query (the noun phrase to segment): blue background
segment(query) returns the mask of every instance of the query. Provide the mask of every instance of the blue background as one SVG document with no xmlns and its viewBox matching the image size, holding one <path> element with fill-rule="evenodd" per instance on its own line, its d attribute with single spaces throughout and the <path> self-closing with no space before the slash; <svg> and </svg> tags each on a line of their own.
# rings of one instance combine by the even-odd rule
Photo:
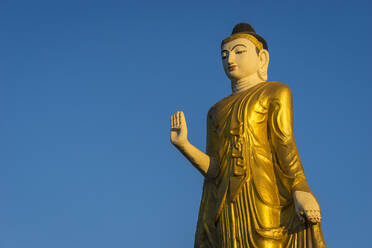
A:
<svg viewBox="0 0 372 248">
<path fill-rule="evenodd" d="M 0 241 L 0 248 L 163 247 L 192 247 L 201 193 L 203 178 L 169 142 L 169 117 L 174 111 L 183 110 L 186 116 L 191 143 L 204 150 L 206 113 L 215 102 L 231 93 L 230 83 L 224 74 L 220 59 L 220 42 L 229 35 L 234 25 L 240 22 L 248 22 L 268 41 L 270 54 L 269 79 L 286 83 L 291 87 L 294 98 L 295 137 L 308 181 L 322 208 L 324 237 L 329 247 L 369 247 L 372 243 L 370 239 L 372 171 L 371 128 L 372 124 L 371 83 L 372 5 L 370 1 L 110 1 L 16 1 L 0 0 L 0 7 Z"/>
</svg>

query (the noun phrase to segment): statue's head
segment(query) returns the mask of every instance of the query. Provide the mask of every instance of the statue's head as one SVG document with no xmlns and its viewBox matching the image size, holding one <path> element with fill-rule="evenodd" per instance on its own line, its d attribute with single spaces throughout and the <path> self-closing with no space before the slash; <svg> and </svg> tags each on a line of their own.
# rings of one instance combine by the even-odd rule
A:
<svg viewBox="0 0 372 248">
<path fill-rule="evenodd" d="M 221 46 L 221 53 L 224 70 L 229 79 L 235 81 L 249 77 L 259 77 L 262 81 L 267 81 L 267 73 L 269 61 L 269 56 L 267 43 L 262 37 L 258 35 L 250 24 L 244 23 L 240 23 L 235 26 L 230 36 L 222 41 Z"/>
</svg>

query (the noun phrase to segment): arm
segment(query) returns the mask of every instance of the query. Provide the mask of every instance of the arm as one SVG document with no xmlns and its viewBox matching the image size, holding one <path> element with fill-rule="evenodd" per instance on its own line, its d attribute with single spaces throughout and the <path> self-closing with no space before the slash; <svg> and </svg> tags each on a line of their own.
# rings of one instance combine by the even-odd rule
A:
<svg viewBox="0 0 372 248">
<path fill-rule="evenodd" d="M 270 131 L 271 141 L 280 167 L 288 177 L 293 179 L 292 188 L 294 201 L 296 210 L 301 220 L 304 221 L 304 216 L 308 220 L 314 223 L 320 222 L 321 218 L 319 205 L 316 199 L 311 192 L 306 181 L 306 180 L 294 138 L 293 127 L 292 95 L 288 86 L 281 84 L 274 91 L 272 100 L 270 106 L 271 117 L 270 120 Z"/>
<path fill-rule="evenodd" d="M 187 127 L 184 114 L 183 112 L 178 112 L 171 116 L 171 131 L 170 136 L 172 144 L 191 162 L 196 169 L 197 169 L 205 176 L 213 178 L 217 176 L 218 172 L 218 165 L 216 159 L 204 153 L 191 144 L 187 139 Z"/>
<path fill-rule="evenodd" d="M 293 179 L 292 187 L 293 191 L 301 190 L 299 191 L 311 192 L 307 184 L 295 141 L 293 130 L 293 116 L 292 95 L 289 87 L 283 84 L 281 84 L 274 88 L 273 87 L 272 98 L 270 102 L 270 121 L 269 125 L 270 129 L 270 134 L 272 146 L 281 169 L 288 177 Z"/>
</svg>

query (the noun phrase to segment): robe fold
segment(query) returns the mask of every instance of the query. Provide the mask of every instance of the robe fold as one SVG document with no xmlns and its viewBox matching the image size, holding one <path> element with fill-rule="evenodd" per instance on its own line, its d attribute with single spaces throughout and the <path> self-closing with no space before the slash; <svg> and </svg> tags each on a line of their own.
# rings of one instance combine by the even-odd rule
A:
<svg viewBox="0 0 372 248">
<path fill-rule="evenodd" d="M 219 173 L 216 178 L 205 178 L 195 238 L 195 248 L 236 248 L 240 247 L 265 248 L 293 248 L 297 247 L 316 248 L 326 247 L 323 237 L 320 224 L 302 224 L 297 216 L 293 200 L 293 192 L 297 190 L 311 192 L 307 184 L 295 142 L 293 131 L 292 96 L 289 87 L 279 82 L 263 82 L 245 91 L 224 98 L 210 108 L 207 118 L 207 142 L 206 153 L 217 160 L 219 164 Z"/>
</svg>

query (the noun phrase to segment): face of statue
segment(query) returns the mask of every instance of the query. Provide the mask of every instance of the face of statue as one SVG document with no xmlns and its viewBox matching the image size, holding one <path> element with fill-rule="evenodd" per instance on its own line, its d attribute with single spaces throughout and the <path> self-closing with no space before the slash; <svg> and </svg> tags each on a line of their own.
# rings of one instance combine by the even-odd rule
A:
<svg viewBox="0 0 372 248">
<path fill-rule="evenodd" d="M 255 45 L 247 39 L 242 38 L 238 38 L 223 45 L 221 54 L 224 70 L 228 78 L 235 81 L 254 75 L 257 75 L 260 65 L 260 60 L 257 54 Z"/>
</svg>

